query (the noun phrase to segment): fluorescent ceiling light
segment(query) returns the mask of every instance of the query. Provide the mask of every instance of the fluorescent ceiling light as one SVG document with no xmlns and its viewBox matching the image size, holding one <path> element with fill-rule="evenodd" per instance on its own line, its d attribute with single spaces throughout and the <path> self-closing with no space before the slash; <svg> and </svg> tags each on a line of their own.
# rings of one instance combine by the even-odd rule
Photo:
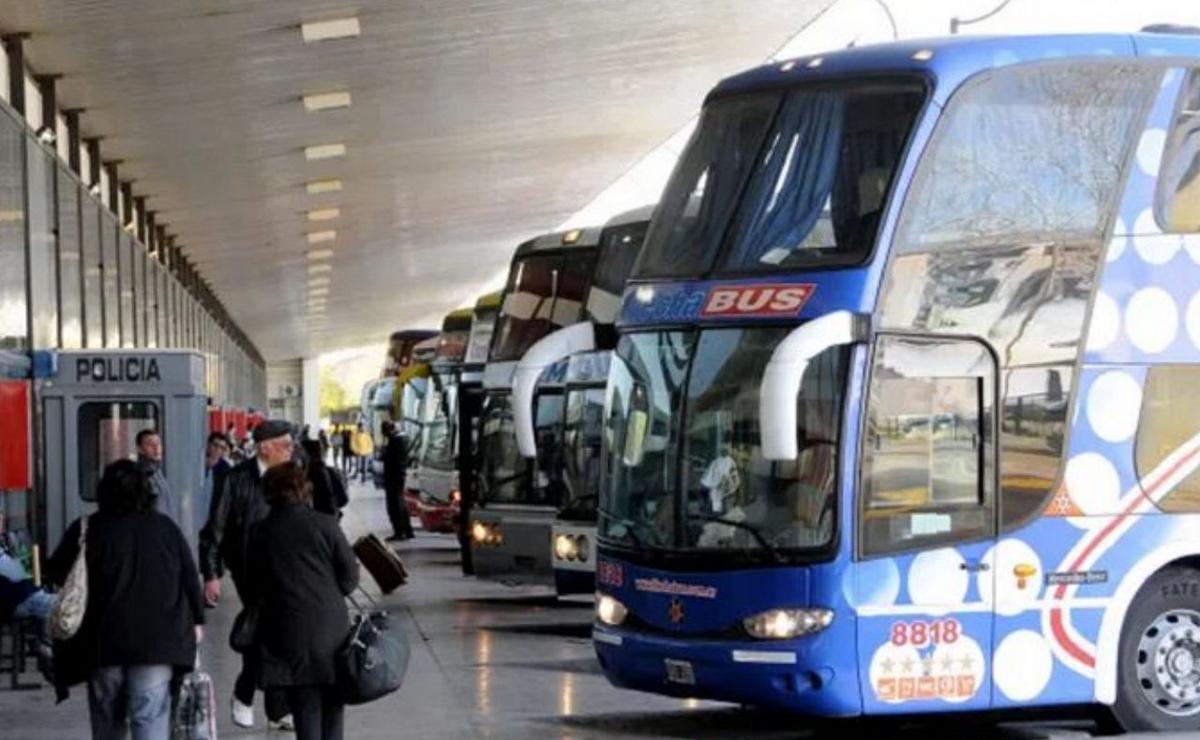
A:
<svg viewBox="0 0 1200 740">
<path fill-rule="evenodd" d="M 310 288 L 314 287 L 325 286 L 330 284 L 330 278 L 326 276 L 327 277 L 315 277 L 308 280 L 308 285 Z"/>
<path fill-rule="evenodd" d="M 323 296 L 328 296 L 329 292 L 329 287 L 320 287 L 318 288 L 313 288 L 309 290 L 309 295 L 310 299 Z"/>
<path fill-rule="evenodd" d="M 333 250 L 327 249 L 321 249 L 317 250 L 311 250 L 306 253 L 309 260 L 323 260 L 332 257 L 334 253 Z"/>
<path fill-rule="evenodd" d="M 351 104 L 351 94 L 347 91 L 332 92 L 305 95 L 301 98 L 306 111 L 312 112 L 349 107 Z"/>
<path fill-rule="evenodd" d="M 305 147 L 304 152 L 306 160 L 310 161 L 317 160 L 340 157 L 346 154 L 346 144 L 338 143 L 315 145 Z"/>
<path fill-rule="evenodd" d="M 332 266 L 327 263 L 319 263 L 308 266 L 308 273 L 311 275 L 323 273 L 327 273 L 332 271 Z"/>
<path fill-rule="evenodd" d="M 357 17 L 348 17 L 339 19 L 301 24 L 301 31 L 304 42 L 311 43 L 320 41 L 360 36 L 361 30 Z"/>
<path fill-rule="evenodd" d="M 335 219 L 340 215 L 340 208 L 333 207 L 308 211 L 307 215 L 308 221 L 325 221 Z"/>
<path fill-rule="evenodd" d="M 326 231 L 310 232 L 307 235 L 307 239 L 310 244 L 326 242 L 335 240 L 337 235 L 336 230 L 324 230 Z"/>
<path fill-rule="evenodd" d="M 327 179 L 325 180 L 320 180 L 307 183 L 306 187 L 308 194 L 312 195 L 330 192 L 336 192 L 342 190 L 342 181 L 339 179 Z"/>
</svg>

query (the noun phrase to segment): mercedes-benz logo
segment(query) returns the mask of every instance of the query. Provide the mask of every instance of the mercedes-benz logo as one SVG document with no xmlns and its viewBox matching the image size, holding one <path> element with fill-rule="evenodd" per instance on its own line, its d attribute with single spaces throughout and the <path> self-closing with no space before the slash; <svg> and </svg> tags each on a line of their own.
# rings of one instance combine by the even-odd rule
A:
<svg viewBox="0 0 1200 740">
<path fill-rule="evenodd" d="M 685 608 L 683 602 L 678 599 L 672 599 L 668 609 L 668 615 L 672 624 L 677 625 L 681 624 L 685 617 Z"/>
</svg>

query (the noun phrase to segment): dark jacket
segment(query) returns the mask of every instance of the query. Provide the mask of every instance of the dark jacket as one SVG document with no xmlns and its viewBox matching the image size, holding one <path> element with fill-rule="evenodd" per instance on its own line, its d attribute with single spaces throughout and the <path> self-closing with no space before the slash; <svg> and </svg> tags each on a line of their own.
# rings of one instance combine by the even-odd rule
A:
<svg viewBox="0 0 1200 740">
<path fill-rule="evenodd" d="M 348 503 L 348 497 L 345 486 L 337 472 L 332 470 L 319 459 L 311 459 L 307 471 L 308 478 L 312 486 L 312 507 L 315 511 L 336 516 L 341 508 L 345 507 Z"/>
<path fill-rule="evenodd" d="M 200 535 L 200 567 L 206 581 L 220 576 L 222 563 L 230 570 L 240 594 L 250 528 L 266 517 L 270 510 L 265 498 L 257 458 L 251 458 L 234 467 L 225 477 L 221 492 L 215 499 L 211 516 Z"/>
<path fill-rule="evenodd" d="M 249 600 L 260 609 L 257 631 L 261 659 L 260 687 L 307 685 L 331 685 L 336 681 L 335 654 L 347 635 L 349 619 L 344 597 L 357 587 L 358 566 L 350 546 L 334 518 L 303 505 L 282 504 L 275 507 L 268 516 L 254 527 L 250 542 L 248 582 Z"/>
<path fill-rule="evenodd" d="M 408 462 L 408 447 L 407 440 L 402 434 L 396 434 L 388 438 L 383 453 L 384 487 L 386 491 L 403 491 L 405 487 Z"/>
<path fill-rule="evenodd" d="M 60 701 L 66 696 L 66 688 L 87 679 L 98 666 L 169 664 L 179 671 L 192 670 L 196 654 L 194 626 L 205 622 L 199 576 L 184 535 L 169 517 L 157 512 L 123 513 L 98 512 L 89 517 L 85 557 L 88 569 L 88 602 L 81 629 L 71 640 L 55 644 L 55 681 Z M 79 520 L 75 520 L 47 564 L 46 576 L 49 583 L 62 585 L 78 554 Z"/>
<path fill-rule="evenodd" d="M 228 459 L 221 457 L 207 472 L 210 484 L 209 488 L 208 509 L 206 516 L 205 523 L 201 528 L 199 533 L 200 549 L 198 555 L 202 572 L 206 580 L 222 576 L 224 572 L 223 564 L 218 561 L 215 571 L 211 573 L 207 572 L 204 562 L 204 543 L 206 538 L 210 536 L 210 527 L 213 522 L 220 503 L 226 477 L 234 466 Z"/>
<path fill-rule="evenodd" d="M 178 508 L 163 469 L 162 463 L 138 454 L 138 464 L 150 479 L 150 483 L 156 497 L 158 510 L 174 519 L 179 516 Z"/>
</svg>

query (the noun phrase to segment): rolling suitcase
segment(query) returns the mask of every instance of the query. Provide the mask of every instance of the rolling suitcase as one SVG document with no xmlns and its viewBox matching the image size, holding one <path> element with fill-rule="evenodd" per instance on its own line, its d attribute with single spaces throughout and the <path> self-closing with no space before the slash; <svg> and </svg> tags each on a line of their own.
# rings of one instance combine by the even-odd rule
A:
<svg viewBox="0 0 1200 740">
<path fill-rule="evenodd" d="M 398 556 L 391 550 L 373 533 L 359 538 L 352 547 L 357 558 L 370 573 L 384 594 L 388 594 L 406 582 L 408 574 Z"/>
</svg>

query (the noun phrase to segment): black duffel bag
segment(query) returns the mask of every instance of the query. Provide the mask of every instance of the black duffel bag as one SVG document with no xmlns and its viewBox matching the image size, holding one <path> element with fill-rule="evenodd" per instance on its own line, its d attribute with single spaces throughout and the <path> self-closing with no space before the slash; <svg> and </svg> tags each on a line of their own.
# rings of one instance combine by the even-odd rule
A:
<svg viewBox="0 0 1200 740">
<path fill-rule="evenodd" d="M 402 684 L 410 657 L 410 646 L 404 630 L 399 623 L 382 610 L 365 611 L 359 608 L 353 618 L 349 633 L 337 656 L 339 689 L 345 704 L 352 705 L 367 703 L 398 690 Z"/>
</svg>

